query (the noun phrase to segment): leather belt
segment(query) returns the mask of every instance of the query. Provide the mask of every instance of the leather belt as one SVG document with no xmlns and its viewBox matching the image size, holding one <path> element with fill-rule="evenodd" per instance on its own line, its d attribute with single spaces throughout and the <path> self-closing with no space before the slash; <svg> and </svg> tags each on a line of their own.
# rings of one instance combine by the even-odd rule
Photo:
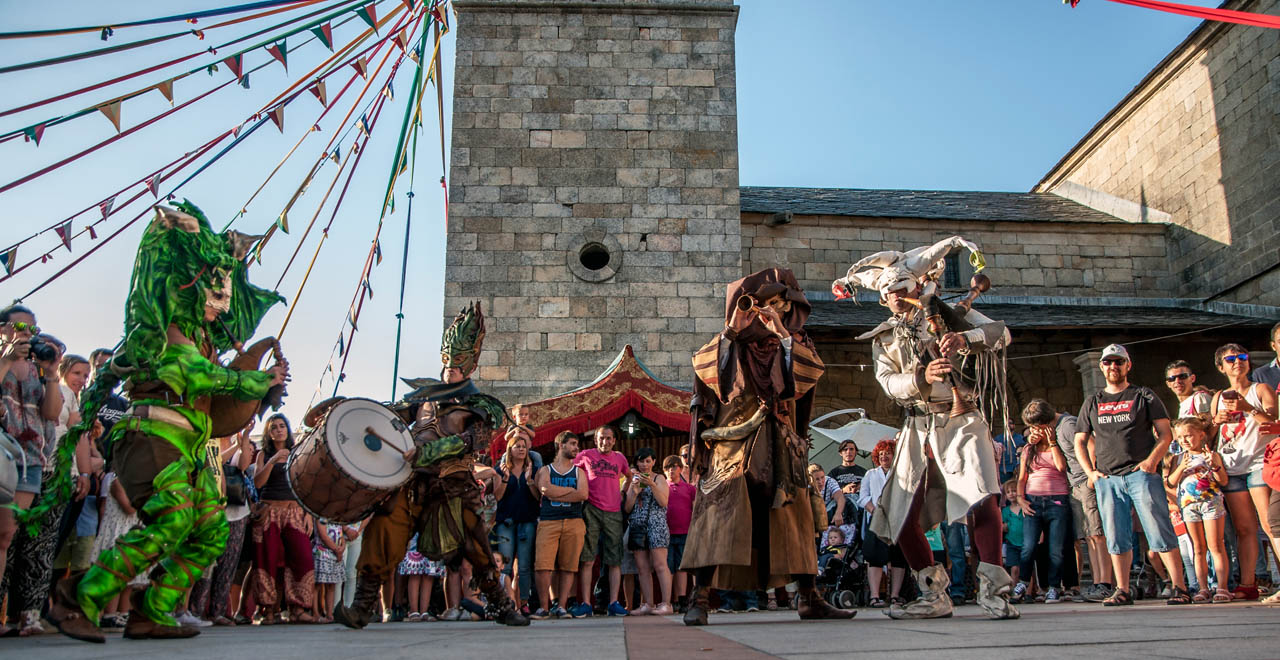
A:
<svg viewBox="0 0 1280 660">
<path fill-rule="evenodd" d="M 937 402 L 930 401 L 926 402 L 913 402 L 907 407 L 908 415 L 923 415 L 943 413 L 949 413 L 952 407 L 952 402 L 948 401 L 943 401 Z"/>
<path fill-rule="evenodd" d="M 128 412 L 131 417 L 161 422 L 190 431 L 195 430 L 189 421 L 181 414 L 166 407 L 149 405 L 133 405 Z"/>
</svg>

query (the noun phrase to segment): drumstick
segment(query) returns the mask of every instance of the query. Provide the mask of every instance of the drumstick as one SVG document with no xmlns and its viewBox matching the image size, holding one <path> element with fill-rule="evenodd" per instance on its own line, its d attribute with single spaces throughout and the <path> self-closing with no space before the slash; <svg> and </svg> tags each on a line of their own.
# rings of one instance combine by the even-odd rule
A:
<svg viewBox="0 0 1280 660">
<path fill-rule="evenodd" d="M 404 451 L 396 444 L 381 436 L 373 427 L 366 427 L 364 430 L 366 434 L 366 438 L 372 436 L 377 439 L 380 443 L 388 445 L 398 450 Z M 378 451 L 381 449 L 381 445 L 375 448 L 369 445 L 372 444 L 366 441 L 366 446 L 372 451 Z"/>
</svg>

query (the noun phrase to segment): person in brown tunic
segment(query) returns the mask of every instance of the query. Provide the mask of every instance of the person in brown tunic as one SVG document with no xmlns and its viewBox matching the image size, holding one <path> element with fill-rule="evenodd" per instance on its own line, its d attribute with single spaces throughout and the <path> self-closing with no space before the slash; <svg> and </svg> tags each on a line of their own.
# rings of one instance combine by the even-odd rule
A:
<svg viewBox="0 0 1280 660">
<path fill-rule="evenodd" d="M 698 476 L 697 492 L 681 569 L 693 573 L 696 592 L 684 618 L 685 625 L 707 625 L 709 588 L 752 590 L 777 587 L 794 580 L 799 583 L 799 614 L 802 619 L 848 619 L 855 611 L 834 609 L 821 598 L 814 586 L 817 564 L 815 537 L 817 530 L 806 473 L 808 442 L 803 433 L 807 430 L 814 386 L 825 369 L 803 327 L 811 309 L 791 271 L 775 268 L 758 272 L 727 286 L 726 329 L 694 355 L 695 389 L 691 435 L 691 471 Z"/>
</svg>

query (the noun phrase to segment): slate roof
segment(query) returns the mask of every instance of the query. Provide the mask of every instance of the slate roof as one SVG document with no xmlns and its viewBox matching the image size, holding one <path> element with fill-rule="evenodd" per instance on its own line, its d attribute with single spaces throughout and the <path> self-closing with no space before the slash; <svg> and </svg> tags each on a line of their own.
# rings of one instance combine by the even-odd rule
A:
<svg viewBox="0 0 1280 660">
<path fill-rule="evenodd" d="M 756 187 L 740 187 L 741 212 L 774 213 L 788 211 L 798 215 L 863 216 L 1009 222 L 1041 221 L 1051 222 L 1120 223 L 1124 221 L 1052 193 L 1035 193 L 818 188 Z"/>
<path fill-rule="evenodd" d="M 1276 320 L 1177 307 L 1105 306 L 1077 306 L 1034 304 L 980 304 L 975 309 L 992 318 L 1005 321 L 1008 327 L 1015 329 L 1065 329 L 1082 328 L 1101 329 L 1124 328 L 1205 328 L 1235 323 L 1240 327 L 1267 328 Z M 890 313 L 878 304 L 826 301 L 811 301 L 813 312 L 806 324 L 808 330 L 870 329 L 887 319 Z"/>
</svg>

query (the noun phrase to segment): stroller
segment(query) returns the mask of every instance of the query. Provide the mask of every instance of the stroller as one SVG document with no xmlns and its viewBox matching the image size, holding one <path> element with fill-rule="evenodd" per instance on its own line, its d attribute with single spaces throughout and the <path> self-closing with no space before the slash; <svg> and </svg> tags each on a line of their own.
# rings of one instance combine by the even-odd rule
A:
<svg viewBox="0 0 1280 660">
<path fill-rule="evenodd" d="M 855 537 L 839 547 L 844 551 L 838 554 L 824 553 L 819 557 L 819 572 L 815 583 L 825 600 L 835 607 L 845 609 L 866 606 L 868 602 L 868 587 L 865 563 L 862 561 L 861 540 Z"/>
</svg>

